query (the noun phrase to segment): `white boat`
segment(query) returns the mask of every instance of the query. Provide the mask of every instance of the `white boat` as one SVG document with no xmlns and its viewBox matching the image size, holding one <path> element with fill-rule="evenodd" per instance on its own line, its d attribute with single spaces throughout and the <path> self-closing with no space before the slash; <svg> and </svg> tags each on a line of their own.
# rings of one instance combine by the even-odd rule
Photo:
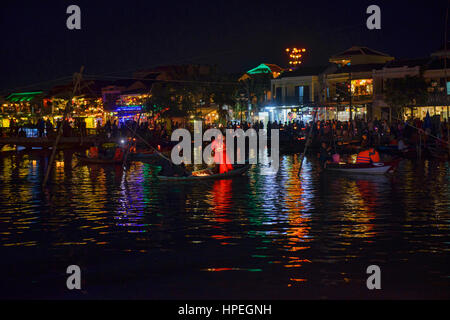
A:
<svg viewBox="0 0 450 320">
<path fill-rule="evenodd" d="M 395 169 L 399 161 L 393 161 L 389 162 L 381 162 L 366 164 L 337 163 L 333 163 L 327 164 L 325 170 L 330 171 L 345 173 L 358 174 L 384 174 L 390 171 Z"/>
</svg>

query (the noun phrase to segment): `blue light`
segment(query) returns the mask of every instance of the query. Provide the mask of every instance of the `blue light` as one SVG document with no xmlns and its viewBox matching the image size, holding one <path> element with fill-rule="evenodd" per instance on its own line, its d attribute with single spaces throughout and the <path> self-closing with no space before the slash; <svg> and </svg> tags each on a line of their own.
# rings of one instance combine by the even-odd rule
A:
<svg viewBox="0 0 450 320">
<path fill-rule="evenodd" d="M 143 107 L 144 106 L 138 105 L 129 105 L 127 106 L 117 106 L 115 111 L 117 112 L 130 111 L 141 111 Z"/>
</svg>

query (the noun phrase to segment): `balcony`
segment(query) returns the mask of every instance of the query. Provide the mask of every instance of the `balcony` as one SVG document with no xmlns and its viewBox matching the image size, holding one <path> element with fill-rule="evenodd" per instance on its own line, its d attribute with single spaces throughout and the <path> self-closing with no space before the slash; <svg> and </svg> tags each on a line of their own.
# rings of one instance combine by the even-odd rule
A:
<svg viewBox="0 0 450 320">
<path fill-rule="evenodd" d="M 273 106 L 283 106 L 300 105 L 304 105 L 313 103 L 314 102 L 310 100 L 312 99 L 303 99 L 303 102 L 301 102 L 299 97 L 293 96 L 288 96 L 281 99 L 275 99 L 271 100 L 266 104 L 269 104 Z M 318 97 L 316 97 L 316 101 L 318 101 Z"/>
</svg>

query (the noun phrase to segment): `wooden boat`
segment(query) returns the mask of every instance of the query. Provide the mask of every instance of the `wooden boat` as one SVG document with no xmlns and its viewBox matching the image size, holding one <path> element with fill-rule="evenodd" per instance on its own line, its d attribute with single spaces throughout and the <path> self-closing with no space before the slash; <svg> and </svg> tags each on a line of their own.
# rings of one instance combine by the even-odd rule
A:
<svg viewBox="0 0 450 320">
<path fill-rule="evenodd" d="M 217 174 L 211 173 L 210 169 L 199 170 L 197 171 L 193 171 L 191 176 L 179 177 L 181 176 L 157 176 L 159 180 L 168 181 L 196 181 L 200 180 L 223 179 L 230 178 L 232 177 L 242 175 L 247 172 L 251 165 L 247 164 L 222 174 L 218 173 Z"/>
<path fill-rule="evenodd" d="M 390 170 L 394 170 L 397 165 L 399 161 L 397 159 L 396 161 L 386 162 L 382 162 L 366 164 L 337 163 L 333 163 L 327 164 L 325 170 L 330 171 L 343 173 L 356 174 L 384 174 L 390 171 Z"/>
<path fill-rule="evenodd" d="M 124 161 L 121 159 L 122 160 L 107 159 L 95 158 L 91 158 L 78 154 L 76 154 L 77 158 L 82 162 L 84 163 L 103 164 L 120 164 Z"/>
</svg>

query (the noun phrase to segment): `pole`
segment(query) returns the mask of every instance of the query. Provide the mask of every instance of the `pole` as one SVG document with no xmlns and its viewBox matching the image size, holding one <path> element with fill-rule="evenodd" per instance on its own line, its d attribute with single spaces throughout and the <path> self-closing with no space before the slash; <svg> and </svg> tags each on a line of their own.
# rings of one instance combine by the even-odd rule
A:
<svg viewBox="0 0 450 320">
<path fill-rule="evenodd" d="M 127 158 L 129 151 L 130 147 L 128 141 L 127 142 L 127 147 L 125 151 L 125 156 L 124 154 L 122 166 L 124 167 L 127 160 Z M 139 115 L 136 127 L 132 130 L 132 135 L 131 140 L 132 142 L 134 137 L 135 137 L 137 129 L 139 126 L 140 119 L 141 117 L 141 113 L 139 113 Z"/>
<path fill-rule="evenodd" d="M 251 116 L 251 109 L 252 103 L 251 105 L 250 90 L 250 79 L 248 79 L 248 83 L 246 83 L 247 94 L 248 100 L 248 113 L 247 120 L 250 124 L 251 120 L 250 122 Z"/>
<path fill-rule="evenodd" d="M 444 67 L 445 87 L 445 91 L 447 91 L 447 85 L 448 87 L 447 80 L 448 82 L 447 75 L 447 59 L 448 57 L 447 46 L 448 18 L 448 12 L 450 0 L 447 2 L 446 19 L 445 17 L 444 37 Z M 447 107 L 447 131 L 448 149 L 449 157 L 450 155 L 450 126 L 449 119 L 450 121 L 449 115 L 448 94 L 448 92 L 445 92 L 445 100 Z"/>
<path fill-rule="evenodd" d="M 313 122 L 308 133 L 308 136 L 306 141 L 305 146 L 303 153 L 300 157 L 300 164 L 298 172 L 298 176 L 300 177 L 300 175 L 304 158 L 308 147 L 311 142 L 311 136 L 313 128 L 313 127 L 315 124 L 316 117 L 318 112 L 318 107 L 316 107 Z"/>
<path fill-rule="evenodd" d="M 65 119 L 66 121 L 67 114 L 72 104 L 72 100 L 74 96 L 76 91 L 79 89 L 81 78 L 82 73 L 84 69 L 84 66 L 81 66 L 80 71 L 79 73 L 75 73 L 74 76 L 74 85 L 71 97 L 67 104 L 64 110 L 63 117 L 60 125 L 58 129 L 58 133 L 55 140 L 54 144 L 52 148 L 52 152 L 47 168 L 44 179 L 42 184 L 43 188 L 46 184 L 48 180 L 49 176 L 56 153 L 57 146 L 59 142 L 63 130 L 62 130 Z"/>
<path fill-rule="evenodd" d="M 349 91 L 350 89 L 349 96 L 349 121 L 353 120 L 352 119 L 352 97 L 351 84 L 352 76 L 350 71 L 349 76 L 350 82 L 350 86 Z"/>
</svg>

